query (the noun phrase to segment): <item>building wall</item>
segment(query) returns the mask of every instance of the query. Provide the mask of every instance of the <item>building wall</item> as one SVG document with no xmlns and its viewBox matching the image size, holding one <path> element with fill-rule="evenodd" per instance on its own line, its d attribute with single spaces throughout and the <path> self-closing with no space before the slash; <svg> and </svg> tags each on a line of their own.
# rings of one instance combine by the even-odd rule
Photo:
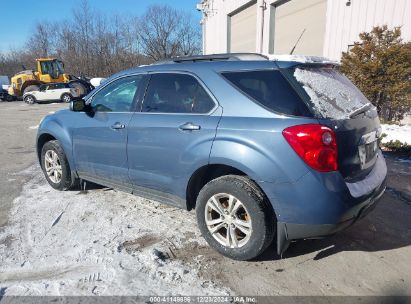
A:
<svg viewBox="0 0 411 304">
<path fill-rule="evenodd" d="M 346 0 L 328 0 L 326 29 L 323 55 L 335 60 L 339 60 L 342 52 L 346 52 L 351 44 L 359 40 L 359 35 L 361 32 L 370 31 L 373 26 L 387 24 L 390 29 L 396 26 L 402 26 L 402 36 L 404 40 L 411 41 L 411 0 L 351 0 L 351 5 L 347 7 Z"/>
<path fill-rule="evenodd" d="M 222 53 L 232 51 L 246 51 L 253 52 L 274 53 L 274 45 L 279 48 L 275 50 L 281 53 L 288 53 L 297 40 L 303 29 L 307 28 L 296 49 L 294 54 L 322 55 L 326 16 L 326 6 L 327 0 L 215 0 L 206 0 L 206 16 L 203 21 L 203 50 L 204 54 Z M 255 25 L 239 33 L 231 31 L 232 16 L 241 15 L 243 10 L 247 9 L 251 6 L 256 10 L 255 15 Z M 230 50 L 230 41 L 234 39 L 243 39 L 247 41 L 242 48 L 237 48 Z M 250 48 L 250 39 L 245 36 L 255 32 L 254 47 Z M 288 18 L 290 13 L 300 20 L 299 24 L 294 24 L 293 19 Z M 274 39 L 275 30 L 279 35 L 279 41 Z M 279 22 L 273 22 L 276 17 Z"/>
<path fill-rule="evenodd" d="M 238 0 L 203 0 L 202 2 L 207 4 L 207 15 L 203 22 L 203 52 L 207 54 L 229 52 L 228 46 L 230 17 L 243 8 L 255 3 L 256 15 L 255 26 L 250 33 L 255 33 L 255 48 L 246 51 L 269 53 L 288 53 L 304 27 L 307 29 L 296 49 L 294 54 L 318 55 L 325 56 L 335 60 L 339 60 L 342 52 L 347 51 L 349 46 L 359 39 L 358 34 L 364 31 L 370 31 L 373 26 L 386 24 L 390 27 L 397 26 L 402 26 L 402 35 L 404 40 L 411 41 L 411 0 L 288 0 Z M 291 6 L 300 6 L 300 10 L 293 10 L 298 15 L 298 23 L 286 17 Z M 284 30 L 275 38 L 276 25 Z M 236 39 L 242 39 L 240 34 Z M 345 4 L 350 1 L 349 7 Z M 246 31 L 241 35 L 247 35 Z"/>
<path fill-rule="evenodd" d="M 289 54 L 295 44 L 296 45 L 293 54 L 314 55 L 321 56 L 323 51 L 324 40 L 326 25 L 326 20 L 327 0 L 293 0 L 280 3 L 274 2 L 270 7 L 271 12 L 270 17 L 271 18 L 270 31 L 268 32 L 270 43 L 269 53 L 282 54 Z"/>
<path fill-rule="evenodd" d="M 230 52 L 235 52 L 254 51 L 256 47 L 257 31 L 257 0 L 256 2 L 251 3 L 245 7 L 240 9 L 227 17 L 228 27 L 228 36 L 227 40 L 228 44 L 227 49 Z"/>
<path fill-rule="evenodd" d="M 224 53 L 228 51 L 228 24 L 229 16 L 242 7 L 251 4 L 256 1 L 244 0 L 208 0 L 207 16 L 203 22 L 203 34 L 205 39 L 203 39 L 203 54 Z M 256 21 L 256 27 L 257 25 L 257 19 Z"/>
</svg>

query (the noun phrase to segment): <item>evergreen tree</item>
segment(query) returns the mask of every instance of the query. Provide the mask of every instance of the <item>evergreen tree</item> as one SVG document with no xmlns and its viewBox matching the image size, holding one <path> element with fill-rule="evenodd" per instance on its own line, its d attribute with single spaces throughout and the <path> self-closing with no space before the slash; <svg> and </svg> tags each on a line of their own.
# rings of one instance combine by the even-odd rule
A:
<svg viewBox="0 0 411 304">
<path fill-rule="evenodd" d="M 390 121 L 402 119 L 404 114 L 410 112 L 411 108 L 411 42 L 404 42 L 401 38 L 401 30 L 398 26 L 391 30 L 386 26 L 374 27 L 370 33 L 364 32 L 359 35 L 360 39 L 347 53 L 343 53 L 341 61 L 341 71 L 348 76 L 377 108 L 380 115 L 384 120 Z"/>
</svg>

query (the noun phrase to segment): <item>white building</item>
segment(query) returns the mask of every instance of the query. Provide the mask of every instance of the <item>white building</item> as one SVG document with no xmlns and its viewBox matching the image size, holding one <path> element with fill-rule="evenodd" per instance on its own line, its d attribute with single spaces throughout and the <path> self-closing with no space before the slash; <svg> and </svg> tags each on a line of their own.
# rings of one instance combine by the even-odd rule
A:
<svg viewBox="0 0 411 304">
<path fill-rule="evenodd" d="M 371 30 L 373 26 L 386 24 L 390 28 L 401 25 L 403 40 L 411 41 L 411 0 L 204 0 L 196 6 L 203 14 L 202 24 L 203 30 L 203 54 L 234 52 L 258 52 L 274 54 L 289 54 L 296 42 L 301 37 L 293 53 L 298 54 L 324 56 L 339 61 L 342 52 L 346 52 L 359 38 L 359 33 Z"/>
</svg>

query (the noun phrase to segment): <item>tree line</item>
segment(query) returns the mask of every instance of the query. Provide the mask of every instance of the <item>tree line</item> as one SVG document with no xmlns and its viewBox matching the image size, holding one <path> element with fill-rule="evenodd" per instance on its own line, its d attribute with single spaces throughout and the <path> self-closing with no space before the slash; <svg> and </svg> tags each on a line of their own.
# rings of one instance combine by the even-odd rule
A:
<svg viewBox="0 0 411 304">
<path fill-rule="evenodd" d="M 68 19 L 57 22 L 42 21 L 33 26 L 33 30 L 23 48 L 13 49 L 6 53 L 0 53 L 0 74 L 11 76 L 24 69 L 36 69 L 35 58 L 48 57 L 55 57 L 61 59 L 65 64 L 66 72 L 77 76 L 100 77 L 106 77 L 118 71 L 131 67 L 149 63 L 171 57 L 197 54 L 201 53 L 201 30 L 198 21 L 194 19 L 193 15 L 187 12 L 180 11 L 167 5 L 150 5 L 142 15 L 106 15 L 92 7 L 87 0 L 82 0 Z"/>
</svg>

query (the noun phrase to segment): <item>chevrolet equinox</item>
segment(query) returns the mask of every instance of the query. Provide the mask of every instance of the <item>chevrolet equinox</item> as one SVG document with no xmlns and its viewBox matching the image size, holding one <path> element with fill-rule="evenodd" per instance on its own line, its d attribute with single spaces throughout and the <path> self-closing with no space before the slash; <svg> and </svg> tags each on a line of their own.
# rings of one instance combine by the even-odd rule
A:
<svg viewBox="0 0 411 304">
<path fill-rule="evenodd" d="M 220 54 L 177 58 L 151 65 L 134 68 L 115 74 L 84 98 L 71 101 L 70 108 L 45 117 L 39 127 L 37 141 L 38 157 L 48 183 L 55 189 L 68 190 L 81 181 L 89 181 L 189 210 L 195 209 L 199 228 L 203 236 L 214 249 L 229 258 L 247 260 L 257 257 L 275 240 L 278 254 L 282 254 L 293 240 L 324 237 L 349 226 L 372 209 L 385 190 L 386 164 L 378 145 L 381 129 L 376 110 L 359 90 L 339 71 L 336 63 L 318 57 L 274 56 L 270 57 L 258 54 Z"/>
</svg>

